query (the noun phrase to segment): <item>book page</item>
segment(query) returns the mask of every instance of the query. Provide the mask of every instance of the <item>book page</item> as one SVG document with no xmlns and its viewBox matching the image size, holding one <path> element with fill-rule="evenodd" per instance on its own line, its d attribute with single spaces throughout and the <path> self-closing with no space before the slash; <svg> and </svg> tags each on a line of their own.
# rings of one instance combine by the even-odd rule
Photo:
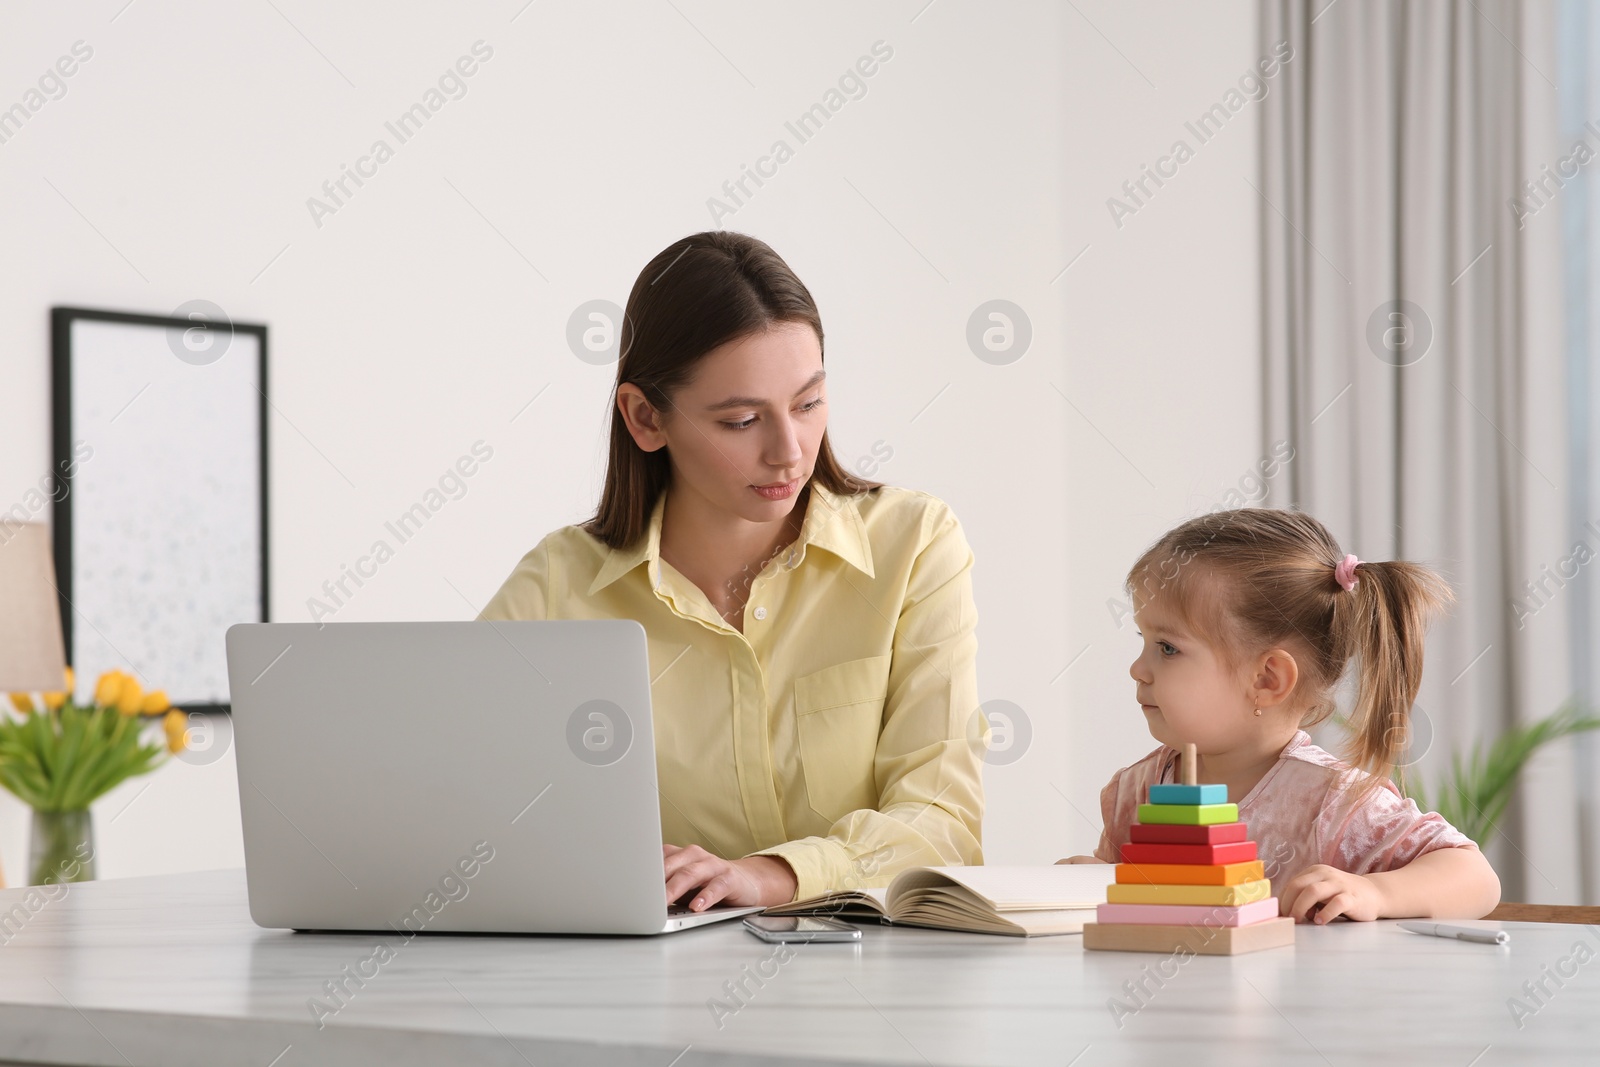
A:
<svg viewBox="0 0 1600 1067">
<path fill-rule="evenodd" d="M 829 893 L 803 900 L 767 908 L 764 914 L 781 915 L 810 914 L 814 913 L 829 914 L 836 912 L 871 912 L 882 915 L 887 913 L 887 888 L 864 888 L 856 890 Z"/>
<path fill-rule="evenodd" d="M 1061 864 L 1044 866 L 970 866 L 921 868 L 905 871 L 895 878 L 889 890 L 889 906 L 892 912 L 895 900 L 909 891 L 954 883 L 964 887 L 997 911 L 1084 908 L 1104 903 L 1106 886 L 1115 881 L 1115 864 Z"/>
</svg>

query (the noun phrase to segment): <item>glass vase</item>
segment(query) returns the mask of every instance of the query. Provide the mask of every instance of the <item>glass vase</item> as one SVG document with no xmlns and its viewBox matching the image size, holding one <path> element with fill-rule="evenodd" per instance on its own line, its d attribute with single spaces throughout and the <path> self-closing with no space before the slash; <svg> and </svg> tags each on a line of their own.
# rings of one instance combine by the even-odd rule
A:
<svg viewBox="0 0 1600 1067">
<path fill-rule="evenodd" d="M 29 857 L 30 885 L 40 885 L 88 881 L 94 878 L 94 850 L 92 817 L 89 810 L 61 811 L 45 811 L 34 809 L 32 819 Z"/>
</svg>

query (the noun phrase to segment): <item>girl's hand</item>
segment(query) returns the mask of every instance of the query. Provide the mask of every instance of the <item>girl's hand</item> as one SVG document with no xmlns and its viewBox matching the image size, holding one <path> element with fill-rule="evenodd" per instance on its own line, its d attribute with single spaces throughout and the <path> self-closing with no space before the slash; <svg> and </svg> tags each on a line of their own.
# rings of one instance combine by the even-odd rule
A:
<svg viewBox="0 0 1600 1067">
<path fill-rule="evenodd" d="M 1293 917 L 1298 922 L 1325 924 L 1339 917 L 1357 921 L 1371 921 L 1380 917 L 1383 907 L 1383 893 L 1377 884 L 1367 877 L 1349 873 L 1328 865 L 1317 864 L 1307 867 L 1289 880 L 1280 893 L 1280 914 Z"/>
<path fill-rule="evenodd" d="M 690 909 L 698 912 L 719 903 L 735 906 L 756 905 L 769 906 L 791 902 L 797 889 L 796 875 L 784 860 L 773 856 L 754 856 L 732 861 L 722 859 L 695 845 L 685 847 L 663 844 L 663 853 L 667 900 L 677 902 L 697 887 L 700 891 L 689 903 Z"/>
<path fill-rule="evenodd" d="M 1063 864 L 1079 864 L 1086 863 L 1095 864 L 1104 862 L 1093 856 L 1076 855 L 1056 861 L 1056 865 Z"/>
</svg>

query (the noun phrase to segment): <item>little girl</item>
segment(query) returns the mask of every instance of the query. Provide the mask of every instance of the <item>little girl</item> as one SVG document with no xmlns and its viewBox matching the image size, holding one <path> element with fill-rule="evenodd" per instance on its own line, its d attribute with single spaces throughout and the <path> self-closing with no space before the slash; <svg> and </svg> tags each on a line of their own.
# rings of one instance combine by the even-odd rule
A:
<svg viewBox="0 0 1600 1067">
<path fill-rule="evenodd" d="M 1423 813 L 1388 780 L 1408 734 L 1409 712 L 1421 681 L 1425 629 L 1452 594 L 1435 572 L 1410 562 L 1364 562 L 1343 553 L 1322 523 L 1296 511 L 1251 508 L 1213 513 L 1188 521 L 1166 534 L 1136 562 L 1127 579 L 1144 648 L 1129 669 L 1149 728 L 1162 747 L 1114 776 L 1101 793 L 1104 829 L 1094 860 L 1115 863 L 1150 784 L 1174 782 L 1179 745 L 1193 741 L 1199 754 L 1199 782 L 1224 783 L 1258 849 L 1283 915 L 1314 922 L 1410 917 L 1479 918 L 1499 903 L 1499 880 L 1476 845 L 1435 813 Z M 1315 745 L 1302 728 L 1323 721 L 1335 710 L 1330 693 L 1352 658 L 1359 664 L 1349 764 Z"/>
</svg>

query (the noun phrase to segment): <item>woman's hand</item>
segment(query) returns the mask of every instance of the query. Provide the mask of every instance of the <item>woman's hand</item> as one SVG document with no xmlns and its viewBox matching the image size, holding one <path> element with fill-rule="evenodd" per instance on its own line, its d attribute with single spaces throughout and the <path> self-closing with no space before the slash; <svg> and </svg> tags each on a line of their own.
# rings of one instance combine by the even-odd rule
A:
<svg viewBox="0 0 1600 1067">
<path fill-rule="evenodd" d="M 698 912 L 720 903 L 732 906 L 762 905 L 769 906 L 791 902 L 797 889 L 797 879 L 787 862 L 775 856 L 753 856 L 731 861 L 716 856 L 697 845 L 682 847 L 664 843 L 663 852 L 667 899 L 675 903 L 695 889 L 701 890 L 689 903 L 689 909 Z"/>
<path fill-rule="evenodd" d="M 1307 867 L 1288 880 L 1280 893 L 1280 914 L 1293 917 L 1298 922 L 1327 923 L 1339 917 L 1357 921 L 1370 921 L 1383 917 L 1385 902 L 1383 890 L 1369 877 L 1346 872 L 1330 865 L 1318 864 Z"/>
<path fill-rule="evenodd" d="M 1077 855 L 1056 861 L 1056 865 L 1063 864 L 1096 864 L 1105 862 L 1094 856 Z"/>
</svg>

